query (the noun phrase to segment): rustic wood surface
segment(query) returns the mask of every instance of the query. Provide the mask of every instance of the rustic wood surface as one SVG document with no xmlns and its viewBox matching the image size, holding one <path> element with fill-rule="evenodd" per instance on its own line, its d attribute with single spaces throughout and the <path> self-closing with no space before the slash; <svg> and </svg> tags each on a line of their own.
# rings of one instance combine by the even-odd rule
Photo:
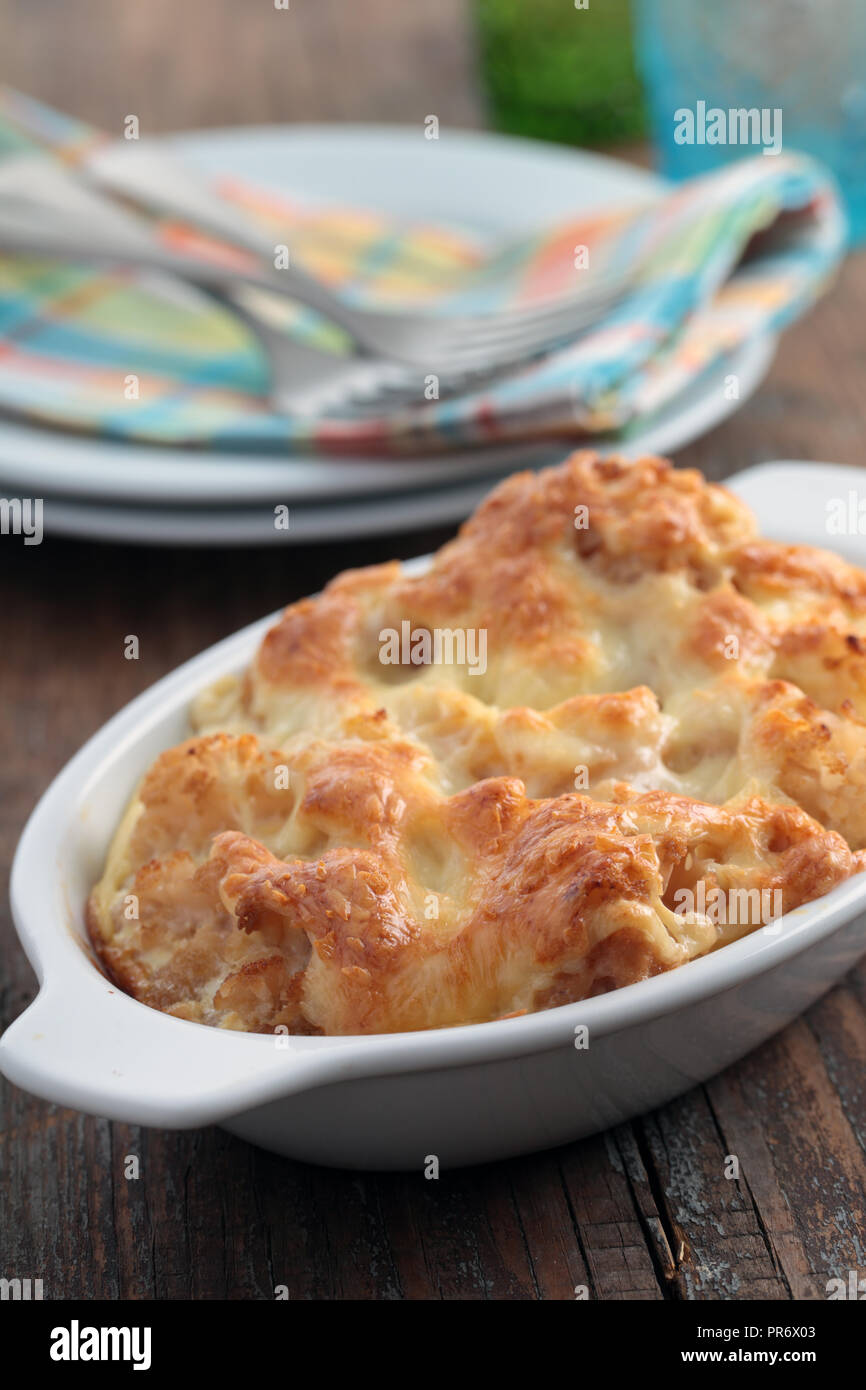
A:
<svg viewBox="0 0 866 1390">
<path fill-rule="evenodd" d="M 418 121 L 433 112 L 444 126 L 476 126 L 482 123 L 482 103 L 476 69 L 471 0 L 437 0 L 432 4 L 394 0 L 290 0 L 289 9 L 276 11 L 273 0 L 129 0 L 0 0 L 0 80 L 120 135 L 125 114 L 137 114 L 142 134 L 188 127 L 292 121 Z"/>
<path fill-rule="evenodd" d="M 571 1299 L 580 1284 L 596 1299 L 823 1298 L 827 1280 L 863 1266 L 866 1235 L 866 968 L 862 965 L 798 1022 L 721 1076 L 648 1117 L 555 1152 L 425 1180 L 421 1174 L 370 1176 L 311 1168 L 263 1153 L 215 1129 L 184 1133 L 144 1131 L 61 1110 L 2 1084 L 0 1276 L 43 1278 L 46 1298 L 270 1299 L 282 1283 L 296 1299 Z M 181 12 L 171 0 L 121 6 L 95 0 L 61 6 L 41 0 L 1 0 L 0 61 L 5 79 L 105 125 L 133 110 L 155 127 L 299 117 L 411 119 L 418 106 L 469 124 L 477 118 L 464 5 L 402 6 L 398 36 L 388 28 L 396 7 L 292 0 L 291 18 L 243 6 L 245 22 L 231 43 L 228 0 L 188 3 L 178 21 L 183 61 L 167 57 L 158 37 Z M 379 541 L 264 552 L 137 549 L 46 540 L 40 548 L 0 539 L 0 646 L 3 667 L 0 862 L 8 866 L 20 828 L 40 792 L 85 738 L 132 696 L 201 648 L 282 603 L 314 590 L 341 567 L 427 551 L 449 533 L 441 530 Z M 789 332 L 765 385 L 736 417 L 676 457 L 717 479 L 764 459 L 798 457 L 860 463 L 866 418 L 863 324 L 866 320 L 866 256 L 849 260 L 839 285 L 809 318 Z M 15 936 L 2 893 L 2 1024 L 17 1016 L 36 988 Z M 272 48 L 273 23 L 298 19 L 309 64 Z M 321 44 L 346 81 L 319 82 Z M 123 660 L 123 637 L 140 636 L 140 661 Z M 123 1178 L 128 1153 L 141 1159 L 140 1180 Z M 739 1182 L 723 1176 L 730 1153 L 741 1161 Z M 411 77 L 431 73 L 427 90 Z"/>
</svg>

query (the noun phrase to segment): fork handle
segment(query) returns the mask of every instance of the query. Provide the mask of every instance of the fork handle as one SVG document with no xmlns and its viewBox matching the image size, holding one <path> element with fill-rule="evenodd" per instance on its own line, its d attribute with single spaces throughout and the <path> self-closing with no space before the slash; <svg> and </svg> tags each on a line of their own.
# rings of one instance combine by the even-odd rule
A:
<svg viewBox="0 0 866 1390">
<path fill-rule="evenodd" d="M 120 238 L 114 229 L 108 236 L 97 227 L 71 226 L 68 221 L 57 227 L 48 219 L 57 213 L 7 205 L 0 209 L 0 249 L 24 255 L 42 255 L 68 260 L 158 270 L 206 287 L 223 287 L 239 284 L 254 286 L 304 304 L 344 329 L 353 337 L 361 353 L 370 350 L 359 335 L 356 315 L 318 282 L 293 266 L 278 270 L 261 263 L 233 261 L 229 263 L 200 254 L 195 255 L 166 248 L 145 231 Z"/>
</svg>

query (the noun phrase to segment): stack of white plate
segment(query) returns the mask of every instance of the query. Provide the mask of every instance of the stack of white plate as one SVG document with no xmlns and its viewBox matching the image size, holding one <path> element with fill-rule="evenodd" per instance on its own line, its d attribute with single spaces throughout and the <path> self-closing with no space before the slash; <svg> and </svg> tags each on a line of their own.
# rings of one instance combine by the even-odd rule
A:
<svg viewBox="0 0 866 1390">
<path fill-rule="evenodd" d="M 0 425 L 0 494 L 42 499 L 46 532 L 138 543 L 239 545 L 319 541 L 424 528 L 462 520 L 499 478 L 517 469 L 563 458 L 568 446 L 515 446 L 402 461 L 261 454 L 161 448 L 73 435 L 2 421 Z M 308 126 L 242 129 L 172 137 L 166 143 L 208 174 L 236 176 L 276 190 L 380 210 L 400 218 L 444 223 L 493 237 L 518 236 L 595 209 L 631 202 L 660 184 L 654 175 L 611 159 L 533 142 L 440 128 L 439 140 L 426 140 L 422 123 L 416 128 Z M 734 412 L 759 384 L 773 356 L 775 342 L 766 339 L 749 345 L 699 382 L 628 441 L 627 452 L 672 452 Z M 739 379 L 739 399 L 731 401 L 722 386 L 729 372 Z M 274 526 L 276 506 L 289 507 L 289 528 Z"/>
</svg>

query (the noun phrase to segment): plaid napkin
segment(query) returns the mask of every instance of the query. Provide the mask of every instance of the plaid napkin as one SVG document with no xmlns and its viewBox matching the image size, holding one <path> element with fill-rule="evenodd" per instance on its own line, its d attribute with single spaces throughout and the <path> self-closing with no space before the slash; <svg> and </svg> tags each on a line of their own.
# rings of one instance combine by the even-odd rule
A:
<svg viewBox="0 0 866 1390">
<path fill-rule="evenodd" d="M 824 289 L 844 250 L 846 229 L 838 198 L 826 170 L 803 155 L 749 158 L 629 209 L 581 219 L 501 249 L 451 227 L 407 225 L 367 211 L 279 196 L 226 179 L 216 191 L 244 208 L 300 265 L 361 304 L 426 306 L 434 314 L 532 303 L 574 282 L 576 247 L 595 270 L 636 263 L 641 267 L 630 292 L 592 331 L 488 387 L 453 399 L 423 401 L 419 371 L 419 405 L 374 419 L 329 412 L 314 418 L 277 414 L 268 404 L 268 365 L 253 337 L 233 315 L 192 289 L 145 273 L 100 270 L 23 256 L 0 255 L 0 409 L 37 422 L 134 441 L 248 450 L 395 455 L 522 440 L 580 439 L 637 426 L 748 341 L 779 329 L 805 310 Z M 0 160 L 36 150 L 71 165 L 85 160 L 107 137 L 8 89 L 0 89 Z M 317 346 L 347 352 L 346 337 L 309 310 L 285 308 L 285 330 Z M 218 256 L 220 248 L 194 228 L 154 220 L 153 227 L 168 246 L 195 245 Z M 137 377 L 138 397 L 126 388 Z"/>
</svg>

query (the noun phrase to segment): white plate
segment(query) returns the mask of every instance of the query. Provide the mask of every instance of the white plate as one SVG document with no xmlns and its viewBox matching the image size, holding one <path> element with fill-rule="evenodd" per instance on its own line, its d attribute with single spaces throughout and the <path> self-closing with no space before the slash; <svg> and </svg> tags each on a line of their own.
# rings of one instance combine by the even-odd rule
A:
<svg viewBox="0 0 866 1390">
<path fill-rule="evenodd" d="M 273 501 L 291 502 L 288 496 L 271 490 L 258 506 L 192 508 L 109 505 L 45 496 L 43 522 L 48 533 L 134 544 L 245 545 L 304 543 L 385 534 L 456 522 L 465 518 L 499 478 L 487 475 L 447 486 L 348 499 L 343 497 L 326 502 L 290 503 L 290 530 L 275 529 Z M 725 372 L 733 370 L 734 358 L 716 373 L 708 375 L 690 395 L 687 405 L 673 405 L 616 451 L 633 456 L 645 453 L 669 454 L 686 439 L 707 431 L 728 414 L 730 409 L 723 387 Z M 766 372 L 775 349 L 774 340 L 755 340 L 737 359 L 741 403 Z M 561 460 L 571 449 L 564 445 L 516 451 L 508 468 L 538 467 Z M 474 471 L 464 464 L 464 475 Z"/>
<path fill-rule="evenodd" d="M 444 1167 L 502 1157 L 570 1141 L 663 1103 L 720 1070 L 779 1030 L 841 977 L 865 949 L 866 874 L 774 924 L 674 971 L 586 1001 L 500 1022 L 389 1036 L 276 1038 L 207 1028 L 151 1010 L 110 985 L 83 950 L 83 907 L 122 811 L 141 775 L 159 752 L 187 735 L 189 701 L 204 685 L 247 664 L 271 618 L 251 626 L 193 659 L 133 701 L 88 742 L 46 791 L 23 833 L 12 870 L 12 907 L 19 935 L 41 983 L 38 997 L 0 1039 L 0 1068 L 11 1081 L 49 1100 L 128 1123 L 183 1128 L 216 1122 L 274 1151 L 337 1166 L 421 1169 L 433 1153 Z M 791 498 L 807 485 L 824 495 L 819 469 L 778 471 L 773 488 L 760 483 L 762 530 L 784 529 Z M 824 541 L 824 517 L 810 513 L 798 538 L 811 543 Z M 866 471 L 847 470 L 847 485 L 866 497 Z M 735 491 L 749 492 L 756 474 L 745 473 L 731 480 Z M 589 1047 L 575 1048 L 575 1030 L 588 1028 Z"/>
<path fill-rule="evenodd" d="M 303 190 L 308 195 L 370 207 L 400 217 L 452 223 L 492 237 L 515 236 L 594 208 L 629 202 L 662 185 L 657 176 L 616 160 L 535 142 L 485 134 L 443 131 L 439 142 L 424 140 L 423 128 L 300 126 L 204 132 L 166 138 L 168 145 L 207 173 L 232 174 L 281 191 Z M 304 502 L 410 490 L 498 474 L 551 453 L 517 445 L 486 451 L 465 451 L 402 463 L 391 460 L 273 456 L 165 448 L 82 437 L 0 421 L 0 485 L 34 496 L 64 495 L 70 501 L 214 506 Z M 749 347 L 718 372 L 711 402 L 702 382 L 673 409 L 664 448 L 678 448 L 734 410 L 758 384 L 772 354 L 757 354 Z M 740 401 L 726 401 L 722 381 L 727 371 L 740 377 Z M 80 512 L 68 528 L 88 535 L 86 517 Z M 116 539 L 134 539 L 121 517 Z M 106 534 L 112 520 L 104 516 L 99 534 Z M 699 399 L 709 403 L 705 412 L 693 408 Z"/>
</svg>

